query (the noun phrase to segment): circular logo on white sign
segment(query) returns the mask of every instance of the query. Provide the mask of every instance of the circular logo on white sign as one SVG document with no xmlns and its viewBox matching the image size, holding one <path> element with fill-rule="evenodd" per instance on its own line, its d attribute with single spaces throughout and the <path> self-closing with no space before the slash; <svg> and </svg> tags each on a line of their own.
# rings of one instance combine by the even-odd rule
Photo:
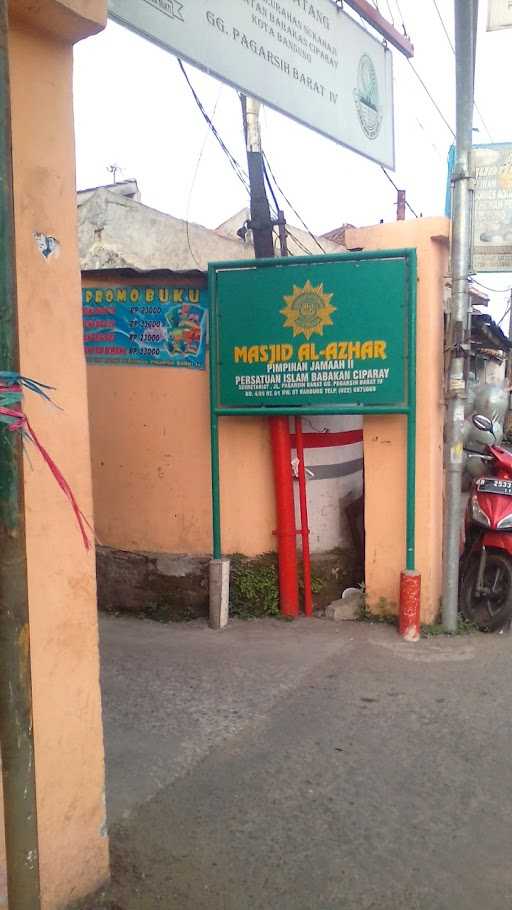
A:
<svg viewBox="0 0 512 910">
<path fill-rule="evenodd" d="M 376 139 L 380 131 L 382 120 L 382 111 L 379 101 L 379 89 L 376 69 L 372 60 L 368 54 L 364 54 L 359 61 L 357 80 L 357 87 L 354 91 L 354 96 L 360 122 L 364 133 L 371 140 Z"/>
</svg>

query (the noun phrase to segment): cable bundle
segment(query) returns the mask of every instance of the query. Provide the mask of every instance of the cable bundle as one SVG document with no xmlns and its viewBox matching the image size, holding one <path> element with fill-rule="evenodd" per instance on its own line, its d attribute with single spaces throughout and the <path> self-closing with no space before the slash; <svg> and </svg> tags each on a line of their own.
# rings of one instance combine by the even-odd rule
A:
<svg viewBox="0 0 512 910">
<path fill-rule="evenodd" d="M 90 525 L 80 508 L 72 489 L 51 457 L 38 438 L 22 408 L 24 389 L 29 390 L 43 398 L 49 403 L 54 404 L 48 393 L 53 388 L 13 372 L 0 371 L 0 424 L 5 425 L 8 431 L 13 432 L 20 431 L 24 441 L 30 441 L 36 448 L 49 468 L 60 488 L 70 503 L 77 521 L 85 548 L 89 551 L 91 544 L 87 530 Z"/>
</svg>

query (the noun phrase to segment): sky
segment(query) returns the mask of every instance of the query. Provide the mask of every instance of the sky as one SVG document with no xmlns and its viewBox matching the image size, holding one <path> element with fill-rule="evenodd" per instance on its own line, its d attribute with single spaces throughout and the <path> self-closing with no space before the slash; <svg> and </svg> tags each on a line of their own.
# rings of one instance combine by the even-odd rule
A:
<svg viewBox="0 0 512 910">
<path fill-rule="evenodd" d="M 104 32 L 75 46 L 75 110 L 78 189 L 110 183 L 109 165 L 120 167 L 118 179 L 137 178 L 144 203 L 177 217 L 215 228 L 249 203 L 246 191 L 208 128 L 193 99 L 176 59 L 171 55 L 111 21 Z M 394 54 L 396 170 L 390 174 L 397 185 L 407 191 L 407 200 L 417 215 L 443 215 L 447 175 L 447 156 L 455 126 L 455 83 L 454 56 L 435 5 L 453 42 L 453 0 L 374 0 L 383 14 L 401 29 L 403 23 L 416 49 L 412 65 L 396 50 Z M 262 114 L 263 147 L 281 188 L 311 230 L 320 234 L 346 222 L 361 226 L 396 219 L 396 193 L 380 166 L 265 107 Z M 512 142 L 512 106 L 509 94 L 512 29 L 487 33 L 487 0 L 481 0 L 476 81 L 475 142 Z M 186 65 L 192 83 L 229 150 L 245 169 L 245 152 L 239 99 L 235 90 Z M 480 275 L 478 279 L 492 289 L 508 289 L 512 284 L 512 274 Z M 499 320 L 506 309 L 506 293 L 491 293 L 492 315 Z M 297 216 L 282 204 L 290 223 L 297 224 Z M 414 71 L 428 87 L 430 98 Z"/>
</svg>

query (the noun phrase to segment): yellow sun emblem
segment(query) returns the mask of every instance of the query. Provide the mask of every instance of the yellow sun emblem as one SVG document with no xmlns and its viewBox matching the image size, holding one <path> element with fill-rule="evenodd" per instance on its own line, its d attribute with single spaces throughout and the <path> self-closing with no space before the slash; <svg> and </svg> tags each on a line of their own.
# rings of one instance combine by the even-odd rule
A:
<svg viewBox="0 0 512 910">
<path fill-rule="evenodd" d="M 293 328 L 294 337 L 303 334 L 308 341 L 314 333 L 322 335 L 325 326 L 333 325 L 331 314 L 336 311 L 336 307 L 332 306 L 330 302 L 334 295 L 324 292 L 323 283 L 314 288 L 309 279 L 302 289 L 294 285 L 292 294 L 283 298 L 287 306 L 279 312 L 286 317 L 284 327 Z"/>
</svg>

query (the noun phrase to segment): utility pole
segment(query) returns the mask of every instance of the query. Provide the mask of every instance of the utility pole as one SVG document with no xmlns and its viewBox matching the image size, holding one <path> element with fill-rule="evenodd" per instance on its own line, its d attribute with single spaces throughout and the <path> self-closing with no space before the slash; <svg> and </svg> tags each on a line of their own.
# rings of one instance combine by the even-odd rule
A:
<svg viewBox="0 0 512 910">
<path fill-rule="evenodd" d="M 8 431 L 5 425 L 0 428 L 0 738 L 4 800 L 4 813 L 9 907 L 13 910 L 40 910 L 40 897 L 36 792 L 33 729 L 28 591 L 24 510 L 23 455 L 21 433 Z M 13 209 L 11 107 L 8 49 L 8 0 L 0 0 L 0 370 L 19 373 L 18 323 Z"/>
<path fill-rule="evenodd" d="M 247 156 L 250 190 L 251 227 L 256 258 L 274 258 L 273 224 L 265 187 L 265 175 L 261 139 L 261 131 L 259 119 L 260 103 L 253 98 L 242 95 L 242 106 L 246 139 Z"/>
<path fill-rule="evenodd" d="M 397 220 L 401 221 L 405 220 L 406 214 L 406 190 L 398 190 L 397 201 Z"/>
<path fill-rule="evenodd" d="M 453 203 L 451 253 L 452 291 L 448 337 L 451 345 L 447 389 L 447 409 L 445 429 L 446 473 L 444 529 L 442 620 L 445 631 L 452 633 L 457 630 L 461 515 L 462 497 L 461 493 L 463 462 L 463 434 L 467 371 L 466 366 L 469 338 L 469 277 L 471 268 L 472 174 L 471 167 L 475 61 L 478 12 L 478 0 L 454 0 L 455 14 L 456 76 L 456 157 L 453 175 Z"/>
<path fill-rule="evenodd" d="M 288 247 L 286 229 L 286 223 L 284 213 L 282 210 L 278 209 L 277 214 L 277 223 L 279 236 L 280 248 L 281 257 L 288 257 Z"/>
<path fill-rule="evenodd" d="M 298 615 L 298 581 L 294 494 L 291 461 L 291 442 L 288 416 L 269 417 L 276 499 L 278 552 L 279 565 L 280 607 L 282 614 L 293 617 Z M 260 103 L 253 98 L 242 95 L 241 99 L 247 150 L 247 157 L 250 186 L 251 227 L 256 258 L 274 258 L 273 222 L 265 187 L 265 168 L 262 148 L 260 123 L 259 119 Z M 282 252 L 286 252 L 286 235 L 284 229 L 284 214 L 278 211 L 279 232 Z"/>
</svg>

